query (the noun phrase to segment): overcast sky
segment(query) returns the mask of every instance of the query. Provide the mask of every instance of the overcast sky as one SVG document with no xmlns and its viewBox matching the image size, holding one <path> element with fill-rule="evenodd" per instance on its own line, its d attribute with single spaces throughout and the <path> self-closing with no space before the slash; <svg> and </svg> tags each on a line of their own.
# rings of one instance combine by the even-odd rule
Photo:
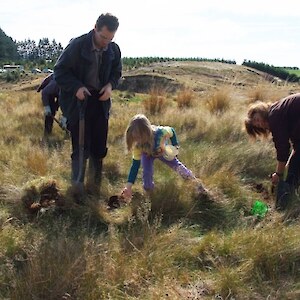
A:
<svg viewBox="0 0 300 300">
<path fill-rule="evenodd" d="M 122 51 L 122 56 L 133 57 L 153 56 L 170 57 L 187 57 L 220 58 L 235 60 L 239 65 L 245 59 L 277 66 L 295 66 L 300 67 L 300 17 L 299 0 L 253 0 L 249 1 L 227 0 L 150 0 L 54 0 L 50 1 L 32 0 L 2 0 L 0 14 L 0 27 L 9 36 L 18 41 L 24 40 L 29 38 L 37 41 L 42 38 L 54 39 L 65 47 L 71 38 L 75 37 L 87 32 L 94 27 L 96 20 L 101 13 L 110 12 L 119 18 L 120 26 L 116 34 L 115 39 Z"/>
</svg>

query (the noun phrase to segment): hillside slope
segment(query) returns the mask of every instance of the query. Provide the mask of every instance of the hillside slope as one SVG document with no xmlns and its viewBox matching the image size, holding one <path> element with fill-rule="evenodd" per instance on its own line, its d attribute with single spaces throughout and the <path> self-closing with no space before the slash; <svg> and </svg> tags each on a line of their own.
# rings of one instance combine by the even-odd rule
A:
<svg viewBox="0 0 300 300">
<path fill-rule="evenodd" d="M 148 92 L 153 86 L 158 87 L 163 87 L 168 91 L 173 92 L 183 86 L 191 88 L 196 92 L 199 92 L 212 89 L 221 85 L 234 85 L 242 88 L 252 86 L 258 84 L 270 82 L 273 79 L 265 73 L 244 66 L 215 62 L 174 61 L 176 62 L 169 62 L 157 63 L 131 70 L 127 70 L 123 71 L 123 80 L 119 87 L 120 90 L 128 90 L 132 92 Z M 0 80 L 0 90 L 33 90 L 37 88 L 43 78 L 47 76 L 46 74 L 29 74 L 23 76 L 18 83 L 9 83 Z"/>
<path fill-rule="evenodd" d="M 180 61 L 176 62 L 172 62 L 156 63 L 151 65 L 128 71 L 125 71 L 123 75 L 125 79 L 118 89 L 129 89 L 136 92 L 144 92 L 152 86 L 154 85 L 164 87 L 171 91 L 175 91 L 178 87 L 183 86 L 191 88 L 196 92 L 198 92 L 213 89 L 220 85 L 231 85 L 243 87 L 249 87 L 261 83 L 265 83 L 269 82 L 270 78 L 267 74 L 244 66 L 215 62 L 199 62 Z"/>
</svg>

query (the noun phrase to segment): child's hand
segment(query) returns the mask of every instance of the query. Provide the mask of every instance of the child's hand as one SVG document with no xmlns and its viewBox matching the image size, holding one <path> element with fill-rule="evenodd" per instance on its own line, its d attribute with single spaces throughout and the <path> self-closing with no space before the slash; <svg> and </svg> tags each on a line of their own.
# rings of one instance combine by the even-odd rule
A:
<svg viewBox="0 0 300 300">
<path fill-rule="evenodd" d="M 131 199 L 132 197 L 132 191 L 131 187 L 128 187 L 128 186 L 124 188 L 121 194 L 125 199 Z"/>
</svg>

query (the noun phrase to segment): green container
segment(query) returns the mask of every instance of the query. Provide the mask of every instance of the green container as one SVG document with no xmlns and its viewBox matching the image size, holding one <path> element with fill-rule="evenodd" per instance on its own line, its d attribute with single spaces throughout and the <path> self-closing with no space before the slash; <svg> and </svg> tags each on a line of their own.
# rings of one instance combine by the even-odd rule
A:
<svg viewBox="0 0 300 300">
<path fill-rule="evenodd" d="M 252 215 L 256 215 L 260 217 L 264 217 L 266 214 L 268 210 L 268 205 L 263 202 L 258 200 L 256 201 L 255 201 L 252 207 L 251 212 Z"/>
</svg>

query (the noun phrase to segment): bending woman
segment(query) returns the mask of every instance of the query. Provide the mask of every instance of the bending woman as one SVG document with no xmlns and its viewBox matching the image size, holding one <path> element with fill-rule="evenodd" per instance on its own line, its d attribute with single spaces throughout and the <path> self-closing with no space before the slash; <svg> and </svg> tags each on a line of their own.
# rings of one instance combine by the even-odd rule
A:
<svg viewBox="0 0 300 300">
<path fill-rule="evenodd" d="M 272 182 L 275 186 L 283 177 L 285 169 L 288 166 L 287 176 L 285 181 L 290 185 L 291 190 L 293 190 L 299 185 L 300 171 L 300 93 L 296 93 L 284 98 L 272 104 L 261 102 L 257 102 L 250 106 L 245 124 L 246 130 L 249 135 L 255 139 L 259 136 L 267 137 L 271 133 L 276 150 L 277 156 L 277 164 L 275 172 L 272 175 Z M 282 210 L 286 207 L 287 203 L 282 206 Z"/>
</svg>

